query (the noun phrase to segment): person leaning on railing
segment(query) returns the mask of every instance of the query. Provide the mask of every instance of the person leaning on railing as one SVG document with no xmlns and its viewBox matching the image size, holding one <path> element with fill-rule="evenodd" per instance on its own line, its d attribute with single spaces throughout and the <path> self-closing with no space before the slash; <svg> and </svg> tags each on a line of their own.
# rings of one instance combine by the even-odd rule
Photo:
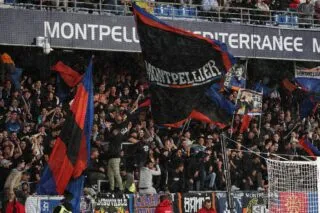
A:
<svg viewBox="0 0 320 213">
<path fill-rule="evenodd" d="M 312 23 L 312 16 L 314 12 L 314 6 L 311 2 L 311 0 L 306 0 L 306 2 L 300 4 L 297 10 L 299 13 L 299 27 L 306 28 L 310 28 Z"/>
<path fill-rule="evenodd" d="M 269 18 L 269 14 L 270 10 L 269 5 L 264 2 L 266 1 L 261 0 L 257 0 L 257 4 L 256 2 L 255 7 L 257 9 L 256 14 L 257 14 L 256 19 L 258 22 L 258 24 L 265 24 L 265 23 Z"/>
<path fill-rule="evenodd" d="M 320 23 L 320 0 L 317 0 L 314 5 L 314 24 L 319 25 Z"/>
</svg>

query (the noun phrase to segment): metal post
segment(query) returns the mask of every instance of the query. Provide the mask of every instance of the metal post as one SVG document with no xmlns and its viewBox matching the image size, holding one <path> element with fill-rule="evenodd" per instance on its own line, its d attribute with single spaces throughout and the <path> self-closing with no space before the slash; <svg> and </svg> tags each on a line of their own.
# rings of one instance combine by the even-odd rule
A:
<svg viewBox="0 0 320 213">
<path fill-rule="evenodd" d="M 220 137 L 221 139 L 221 144 L 223 156 L 224 176 L 225 174 L 226 184 L 226 189 L 227 197 L 228 209 L 230 213 L 234 213 L 235 211 L 234 205 L 233 198 L 231 191 L 231 184 L 230 171 L 227 152 L 226 142 L 225 138 L 226 139 L 225 133 L 221 133 Z"/>
</svg>

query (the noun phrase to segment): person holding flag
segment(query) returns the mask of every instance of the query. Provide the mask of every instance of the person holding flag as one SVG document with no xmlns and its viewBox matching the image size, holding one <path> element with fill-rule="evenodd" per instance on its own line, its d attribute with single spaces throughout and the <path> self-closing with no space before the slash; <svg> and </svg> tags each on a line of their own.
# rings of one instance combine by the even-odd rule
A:
<svg viewBox="0 0 320 213">
<path fill-rule="evenodd" d="M 64 125 L 55 143 L 46 168 L 43 173 L 40 181 L 37 187 L 37 193 L 41 195 L 61 195 L 67 190 L 74 195 L 71 202 L 72 206 L 72 212 L 80 212 L 80 197 L 83 191 L 84 180 L 83 171 L 87 168 L 90 156 L 90 141 L 91 131 L 93 124 L 93 112 L 94 108 L 93 101 L 93 88 L 92 65 L 92 59 L 82 79 L 77 88 L 76 94 L 66 118 Z"/>
</svg>

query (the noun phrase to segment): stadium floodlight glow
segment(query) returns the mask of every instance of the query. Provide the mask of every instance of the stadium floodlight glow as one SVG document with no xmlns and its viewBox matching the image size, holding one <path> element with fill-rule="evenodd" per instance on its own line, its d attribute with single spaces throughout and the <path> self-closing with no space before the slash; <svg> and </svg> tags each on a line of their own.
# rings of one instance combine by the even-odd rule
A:
<svg viewBox="0 0 320 213">
<path fill-rule="evenodd" d="M 47 37 L 43 37 L 39 36 L 40 37 L 36 37 L 36 46 L 38 47 L 42 47 L 43 49 L 43 53 L 46 54 L 50 54 L 51 51 L 53 51 L 49 42 L 49 39 Z"/>
</svg>

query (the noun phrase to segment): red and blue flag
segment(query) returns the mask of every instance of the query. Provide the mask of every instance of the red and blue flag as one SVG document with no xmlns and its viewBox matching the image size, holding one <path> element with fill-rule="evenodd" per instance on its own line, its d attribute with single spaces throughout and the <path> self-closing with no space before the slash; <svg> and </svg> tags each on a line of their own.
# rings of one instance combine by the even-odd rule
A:
<svg viewBox="0 0 320 213">
<path fill-rule="evenodd" d="M 311 143 L 307 137 L 308 136 L 303 136 L 299 141 L 300 146 L 302 147 L 304 151 L 308 153 L 315 161 L 316 157 L 316 156 L 320 156 L 320 152 L 319 150 L 316 146 Z"/>
<path fill-rule="evenodd" d="M 93 123 L 93 112 L 94 114 L 93 96 L 92 59 L 82 79 L 77 88 L 77 91 L 73 102 L 67 115 L 66 120 L 60 134 L 56 140 L 54 147 L 49 159 L 48 164 L 42 175 L 40 182 L 37 188 L 37 193 L 43 195 L 62 195 L 67 188 L 72 193 L 73 193 L 75 205 L 73 207 L 75 212 L 80 212 L 75 210 L 79 207 L 81 190 L 83 186 L 83 178 L 82 173 L 87 167 L 90 156 L 90 136 Z"/>
</svg>

